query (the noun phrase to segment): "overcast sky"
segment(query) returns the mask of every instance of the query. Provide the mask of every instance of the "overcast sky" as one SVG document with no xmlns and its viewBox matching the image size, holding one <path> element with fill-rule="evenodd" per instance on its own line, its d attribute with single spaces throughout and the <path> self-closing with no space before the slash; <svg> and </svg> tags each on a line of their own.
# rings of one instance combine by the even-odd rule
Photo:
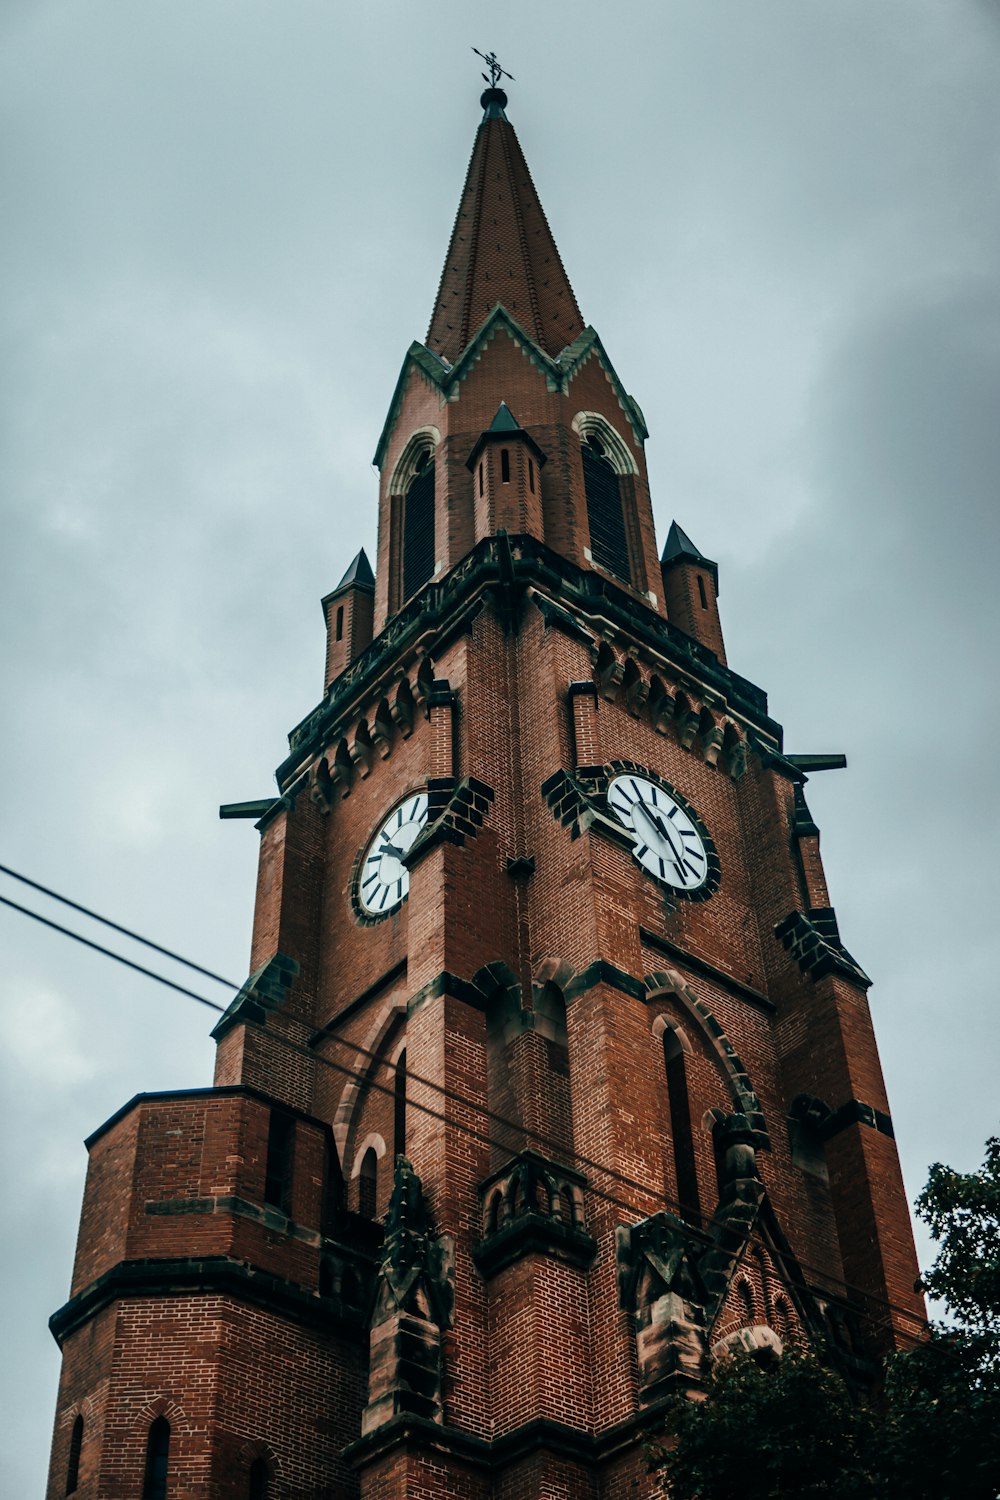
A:
<svg viewBox="0 0 1000 1500">
<path fill-rule="evenodd" d="M 1000 469 L 1000 4 L 992 0 L 651 0 L 647 3 L 280 0 L 7 0 L 0 11 L 2 437 L 4 708 L 1 861 L 241 982 L 246 974 L 257 840 L 251 824 L 218 822 L 218 803 L 267 796 L 290 729 L 321 696 L 324 655 L 320 602 L 362 544 L 374 555 L 377 484 L 370 462 L 407 344 L 424 336 L 479 114 L 476 47 L 495 50 L 514 75 L 509 107 L 579 302 L 647 416 L 649 468 L 661 544 L 673 516 L 718 564 L 730 664 L 767 690 L 790 752 L 846 751 L 850 769 L 813 778 L 809 796 L 846 945 L 875 979 L 872 1004 L 910 1198 L 936 1158 L 971 1170 L 997 1123 L 997 476 Z M 4 1193 L 3 1494 L 41 1493 L 60 1362 L 45 1321 L 67 1294 L 85 1164 L 82 1138 L 136 1092 L 211 1081 L 210 1016 L 194 1005 L 0 907 Z"/>
</svg>

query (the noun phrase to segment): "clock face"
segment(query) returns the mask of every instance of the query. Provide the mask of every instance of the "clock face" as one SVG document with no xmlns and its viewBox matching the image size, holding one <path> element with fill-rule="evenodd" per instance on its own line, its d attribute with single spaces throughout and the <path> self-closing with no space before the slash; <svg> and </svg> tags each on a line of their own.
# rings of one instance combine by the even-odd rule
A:
<svg viewBox="0 0 1000 1500">
<path fill-rule="evenodd" d="M 407 894 L 409 885 L 409 873 L 402 861 L 402 856 L 407 853 L 427 823 L 428 807 L 427 792 L 411 793 L 388 815 L 371 840 L 363 854 L 357 876 L 357 899 L 365 915 L 378 917 L 387 914 L 399 906 Z"/>
<path fill-rule="evenodd" d="M 710 873 L 711 862 L 704 838 L 692 816 L 665 788 L 638 774 L 619 774 L 610 781 L 607 792 L 608 803 L 616 818 L 633 833 L 635 840 L 633 854 L 642 867 L 655 878 L 674 889 L 694 893 L 704 886 Z"/>
</svg>

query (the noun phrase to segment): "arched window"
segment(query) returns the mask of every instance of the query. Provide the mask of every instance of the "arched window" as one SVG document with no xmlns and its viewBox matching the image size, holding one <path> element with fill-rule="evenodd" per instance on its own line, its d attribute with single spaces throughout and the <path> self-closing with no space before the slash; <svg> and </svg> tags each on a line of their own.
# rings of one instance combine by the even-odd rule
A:
<svg viewBox="0 0 1000 1500">
<path fill-rule="evenodd" d="M 424 449 L 417 457 L 415 463 L 416 471 L 406 491 L 403 512 L 403 544 L 402 593 L 404 601 L 418 591 L 433 575 L 435 560 L 434 498 L 435 484 L 435 465 L 431 451 Z"/>
<path fill-rule="evenodd" d="M 166 1500 L 170 1435 L 170 1425 L 165 1417 L 159 1416 L 150 1426 L 147 1441 L 142 1500 Z"/>
<path fill-rule="evenodd" d="M 376 1217 L 377 1203 L 377 1155 L 374 1147 L 369 1147 L 362 1160 L 359 1175 L 358 1199 L 359 1213 L 372 1220 Z"/>
<path fill-rule="evenodd" d="M 664 1056 L 669 1105 L 671 1132 L 680 1216 L 691 1222 L 698 1223 L 701 1216 L 693 1132 L 690 1112 L 686 1054 L 676 1032 L 668 1028 L 663 1035 Z"/>
<path fill-rule="evenodd" d="M 608 455 L 605 443 L 595 432 L 588 432 L 582 445 L 582 459 L 590 541 L 590 551 L 594 562 L 629 584 L 632 580 L 622 500 L 620 478 Z"/>
<path fill-rule="evenodd" d="M 248 1481 L 248 1500 L 267 1500 L 268 1492 L 268 1469 L 265 1460 L 257 1457 L 250 1466 Z"/>
<path fill-rule="evenodd" d="M 65 1493 L 69 1495 L 77 1491 L 79 1479 L 79 1468 L 84 1430 L 84 1420 L 82 1415 L 76 1415 L 71 1434 L 67 1469 Z"/>
<path fill-rule="evenodd" d="M 396 1065 L 394 1081 L 394 1156 L 406 1155 L 406 1053 L 405 1048 L 399 1055 Z"/>
</svg>

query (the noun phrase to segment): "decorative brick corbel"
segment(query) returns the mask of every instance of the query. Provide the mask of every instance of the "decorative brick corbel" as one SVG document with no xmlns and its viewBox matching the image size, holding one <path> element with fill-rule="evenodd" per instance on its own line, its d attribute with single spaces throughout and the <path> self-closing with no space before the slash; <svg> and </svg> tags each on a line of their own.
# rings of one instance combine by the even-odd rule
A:
<svg viewBox="0 0 1000 1500">
<path fill-rule="evenodd" d="M 673 698 L 660 678 L 654 674 L 651 680 L 648 701 L 648 705 L 652 726 L 658 733 L 666 735 L 674 718 L 675 703 Z"/>
<path fill-rule="evenodd" d="M 596 682 L 603 697 L 612 702 L 616 701 L 622 685 L 624 674 L 624 667 L 617 659 L 612 649 L 606 642 L 602 640 L 597 649 L 594 673 Z"/>
<path fill-rule="evenodd" d="M 688 707 L 682 712 L 678 711 L 676 724 L 678 740 L 682 748 L 688 749 L 692 747 L 700 725 L 700 714 L 696 709 Z"/>
<path fill-rule="evenodd" d="M 723 762 L 725 770 L 734 781 L 739 781 L 748 769 L 748 750 L 746 741 L 730 723 L 725 732 L 723 751 Z"/>
<path fill-rule="evenodd" d="M 407 679 L 404 675 L 399 682 L 390 706 L 391 717 L 403 738 L 407 738 L 412 734 L 417 704 Z"/>
<path fill-rule="evenodd" d="M 342 738 L 338 743 L 330 768 L 331 784 L 340 787 L 340 794 L 343 799 L 349 794 L 355 773 L 354 764 L 351 758 L 346 739 Z M 329 754 L 327 760 L 329 766 Z"/>
<path fill-rule="evenodd" d="M 327 760 L 325 755 L 319 758 L 312 768 L 310 779 L 310 797 L 324 815 L 328 813 L 332 799 L 334 785 Z"/>
<path fill-rule="evenodd" d="M 383 698 L 379 703 L 375 712 L 372 728 L 372 742 L 381 759 L 387 759 L 391 752 L 392 745 L 393 725 L 387 700 Z"/>
<path fill-rule="evenodd" d="M 636 718 L 641 717 L 649 692 L 649 685 L 646 681 L 637 662 L 630 655 L 624 665 L 622 683 L 626 708 Z"/>
<path fill-rule="evenodd" d="M 366 722 L 363 718 L 357 725 L 349 751 L 351 762 L 357 769 L 362 779 L 367 778 L 371 771 L 373 756 L 373 747 L 370 733 Z"/>
<path fill-rule="evenodd" d="M 703 757 L 706 763 L 714 768 L 717 764 L 723 743 L 724 731 L 714 723 L 711 728 L 706 729 L 702 735 Z"/>
</svg>

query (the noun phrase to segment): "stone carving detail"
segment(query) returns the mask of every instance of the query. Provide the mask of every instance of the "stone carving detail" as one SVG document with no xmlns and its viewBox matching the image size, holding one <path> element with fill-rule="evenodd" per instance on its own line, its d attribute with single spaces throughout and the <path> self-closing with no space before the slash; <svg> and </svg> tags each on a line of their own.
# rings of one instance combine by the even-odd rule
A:
<svg viewBox="0 0 1000 1500">
<path fill-rule="evenodd" d="M 430 696 L 434 686 L 433 663 L 425 656 L 414 674 L 412 684 L 405 674 L 398 679 L 390 696 L 381 696 L 374 706 L 370 723 L 365 717 L 358 717 L 349 733 L 329 745 L 312 765 L 309 780 L 311 797 L 323 813 L 329 812 L 336 788 L 342 798 L 348 795 L 356 776 L 365 779 L 372 771 L 376 755 L 383 760 L 388 759 L 396 743 L 396 734 L 405 739 L 412 734 L 419 709 L 426 718 L 429 714 Z"/>
<path fill-rule="evenodd" d="M 720 1201 L 705 1234 L 665 1211 L 634 1225 L 619 1227 L 617 1249 L 620 1304 L 634 1316 L 641 1399 L 648 1404 L 670 1389 L 695 1390 L 706 1377 L 709 1359 L 708 1341 L 737 1266 L 756 1225 L 764 1195 L 756 1164 L 756 1132 L 743 1114 L 729 1115 L 721 1126 L 723 1159 Z"/>
<path fill-rule="evenodd" d="M 608 639 L 598 641 L 593 651 L 594 680 L 601 695 L 610 702 L 620 701 L 636 719 L 647 715 L 653 728 L 665 735 L 672 729 L 682 747 L 691 750 L 699 747 L 706 764 L 722 767 L 733 780 L 739 780 L 747 770 L 748 756 L 745 734 L 731 720 L 717 717 L 704 701 L 700 705 L 692 701 L 683 690 L 673 695 L 657 673 L 645 677 L 637 659 L 630 653 L 620 662 Z M 723 701 L 717 693 L 704 689 L 704 696 L 717 706 Z"/>
<path fill-rule="evenodd" d="M 450 1325 L 453 1308 L 453 1258 L 450 1238 L 434 1235 L 420 1179 L 405 1156 L 396 1158 L 394 1184 L 387 1212 L 384 1240 L 376 1277 L 376 1294 L 371 1326 L 368 1404 L 362 1416 L 362 1435 L 369 1434 L 399 1414 L 406 1413 L 441 1423 L 441 1332 Z"/>
<path fill-rule="evenodd" d="M 588 1265 L 596 1252 L 596 1243 L 586 1230 L 584 1200 L 585 1179 L 576 1171 L 559 1165 L 530 1148 L 519 1153 L 481 1185 L 479 1190 L 483 1205 L 483 1241 L 474 1253 L 477 1264 L 485 1276 L 492 1274 L 528 1250 L 542 1250 L 581 1265 Z"/>
</svg>

